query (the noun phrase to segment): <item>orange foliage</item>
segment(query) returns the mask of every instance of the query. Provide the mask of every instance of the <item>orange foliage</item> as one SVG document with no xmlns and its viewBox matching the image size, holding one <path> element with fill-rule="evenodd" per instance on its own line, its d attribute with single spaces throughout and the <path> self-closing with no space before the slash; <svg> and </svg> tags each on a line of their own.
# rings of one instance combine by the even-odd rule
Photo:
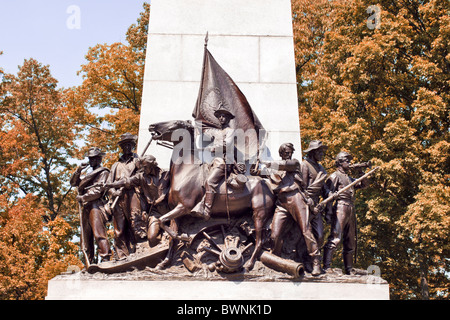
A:
<svg viewBox="0 0 450 320">
<path fill-rule="evenodd" d="M 124 132 L 137 133 L 140 107 L 148 23 L 150 6 L 144 3 L 144 11 L 136 24 L 131 26 L 127 33 L 128 44 L 99 45 L 91 48 L 86 57 L 88 62 L 82 68 L 85 81 L 82 86 L 65 89 L 57 89 L 57 80 L 52 77 L 49 66 L 45 66 L 33 59 L 26 59 L 16 75 L 6 74 L 0 69 L 0 254 L 0 299 L 43 299 L 46 294 L 48 280 L 66 270 L 70 265 L 81 267 L 79 247 L 73 240 L 77 235 L 79 226 L 74 190 L 69 186 L 69 179 L 74 169 L 73 158 L 83 158 L 84 150 L 79 150 L 78 144 L 84 137 L 86 129 L 90 129 L 88 142 L 99 146 L 108 151 L 116 151 L 117 138 Z M 98 117 L 93 109 L 110 108 L 114 112 Z"/>
<path fill-rule="evenodd" d="M 333 172 L 333 158 L 341 149 L 354 154 L 356 162 L 370 160 L 381 168 L 373 179 L 371 187 L 358 195 L 357 204 L 359 235 L 359 264 L 364 267 L 374 264 L 380 265 L 384 276 L 389 281 L 393 298 L 446 298 L 449 294 L 449 255 L 450 177 L 450 115 L 450 56 L 448 45 L 450 38 L 449 18 L 450 2 L 440 0 L 418 1 L 379 1 L 375 3 L 380 11 L 379 28 L 369 28 L 366 23 L 370 16 L 367 10 L 373 1 L 355 0 L 314 1 L 292 0 L 299 100 L 300 122 L 303 147 L 311 140 L 319 139 L 329 146 L 324 163 Z"/>
<path fill-rule="evenodd" d="M 86 57 L 87 63 L 81 66 L 80 74 L 84 77 L 83 84 L 74 90 L 72 103 L 78 107 L 83 106 L 86 114 L 85 122 L 91 130 L 87 139 L 89 146 L 97 146 L 105 151 L 114 153 L 118 151 L 117 141 L 122 134 L 128 132 L 138 135 L 143 82 L 147 35 L 150 8 L 150 4 L 144 3 L 142 12 L 137 22 L 128 29 L 126 37 L 128 44 L 119 43 L 107 44 L 99 44 L 89 49 Z M 110 164 L 118 157 L 110 155 L 105 158 L 105 164 Z M 79 157 L 84 156 L 80 152 Z"/>
<path fill-rule="evenodd" d="M 73 235 L 71 227 L 60 216 L 46 226 L 43 221 L 47 209 L 37 203 L 35 196 L 29 195 L 13 204 L 9 203 L 6 196 L 2 195 L 0 201 L 0 299 L 43 299 L 46 294 L 48 280 L 66 270 L 69 265 L 83 266 L 78 258 L 78 247 L 69 240 Z"/>
<path fill-rule="evenodd" d="M 68 185 L 64 183 L 73 167 L 69 162 L 69 158 L 75 154 L 76 146 L 74 142 L 78 137 L 78 132 L 82 129 L 71 117 L 72 111 L 64 102 L 63 91 L 56 88 L 58 81 L 51 76 L 49 67 L 44 65 L 33 59 L 27 59 L 19 69 L 17 76 L 8 74 L 4 76 L 2 84 L 3 91 L 0 109 L 2 116 L 0 127 L 1 142 L 0 167 L 0 183 L 8 186 L 8 190 L 11 194 L 26 193 L 40 194 L 39 201 L 43 202 L 49 210 L 49 219 L 53 221 L 65 206 L 65 195 L 68 189 Z"/>
</svg>

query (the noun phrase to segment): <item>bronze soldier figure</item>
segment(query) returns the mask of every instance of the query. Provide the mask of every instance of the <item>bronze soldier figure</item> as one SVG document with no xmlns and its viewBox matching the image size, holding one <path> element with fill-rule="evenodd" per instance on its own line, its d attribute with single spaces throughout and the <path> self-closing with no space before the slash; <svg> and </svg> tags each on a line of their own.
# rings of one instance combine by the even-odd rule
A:
<svg viewBox="0 0 450 320">
<path fill-rule="evenodd" d="M 165 200 L 169 190 L 170 185 L 169 172 L 159 168 L 154 156 L 150 155 L 145 155 L 137 161 L 137 165 L 140 170 L 133 176 L 124 178 L 115 182 L 106 184 L 106 188 L 123 188 L 127 189 L 135 188 L 139 188 L 140 208 L 141 206 L 143 216 L 148 216 L 147 237 L 151 248 L 152 247 L 159 243 L 157 238 L 160 229 L 157 218 L 168 211 L 167 204 L 162 202 Z"/>
<path fill-rule="evenodd" d="M 273 213 L 275 197 L 267 182 L 262 179 L 242 179 L 243 175 L 235 176 L 236 184 L 230 182 L 229 187 L 240 189 L 229 198 L 225 195 L 216 197 L 211 212 L 211 217 L 222 217 L 225 212 L 230 219 L 236 216 L 241 216 L 245 212 L 252 212 L 252 219 L 254 223 L 254 230 L 255 248 L 249 260 L 243 266 L 248 270 L 252 269 L 262 249 L 262 241 L 264 224 Z M 202 210 L 198 208 L 205 193 L 204 187 L 205 181 L 205 164 L 194 161 L 196 156 L 194 152 L 182 152 L 175 151 L 180 161 L 172 161 L 170 170 L 171 174 L 171 185 L 168 197 L 169 204 L 172 210 L 160 218 L 160 225 L 173 239 L 188 240 L 184 236 L 179 236 L 177 226 L 168 227 L 166 223 L 187 215 L 194 215 Z M 180 128 L 189 128 L 179 120 L 153 124 L 149 127 L 150 131 L 155 133 L 155 138 L 165 141 L 172 141 L 171 133 Z M 190 134 L 191 143 L 194 144 L 194 135 Z M 226 154 L 233 154 L 229 150 Z M 240 171 L 240 164 L 236 165 Z M 245 186 L 240 185 L 245 182 Z"/>
<path fill-rule="evenodd" d="M 295 150 L 292 143 L 285 143 L 279 147 L 279 153 L 282 159 L 281 161 L 264 162 L 267 167 L 277 170 L 276 173 L 271 174 L 270 179 L 275 186 L 274 191 L 277 196 L 276 206 L 271 227 L 271 238 L 273 242 L 273 253 L 277 255 L 281 253 L 283 236 L 289 229 L 295 221 L 300 228 L 307 251 L 313 262 L 312 275 L 317 276 L 321 274 L 320 263 L 320 249 L 309 225 L 309 206 L 313 206 L 313 200 L 303 191 L 300 170 L 300 162 L 296 159 L 292 159 L 292 155 Z"/>
<path fill-rule="evenodd" d="M 112 203 L 112 209 L 114 226 L 115 242 L 115 251 L 119 260 L 124 258 L 135 251 L 136 242 L 141 238 L 146 237 L 146 230 L 141 230 L 141 234 L 136 234 L 133 225 L 140 216 L 141 211 L 139 199 L 134 188 L 126 189 L 122 187 L 118 189 L 110 189 L 109 193 Z M 137 136 L 128 133 L 122 135 L 118 144 L 122 148 L 123 153 L 117 162 L 113 164 L 108 180 L 108 184 L 125 178 L 129 178 L 135 174 L 137 170 L 136 163 L 138 159 L 138 155 L 132 151 L 136 146 Z"/>
<path fill-rule="evenodd" d="M 205 130 L 204 135 L 209 136 L 213 139 L 212 145 L 204 149 L 213 153 L 217 153 L 224 156 L 216 156 L 212 161 L 210 165 L 211 169 L 205 184 L 206 192 L 200 203 L 192 212 L 197 215 L 201 216 L 206 220 L 210 219 L 211 208 L 220 183 L 231 171 L 233 169 L 235 157 L 234 152 L 234 130 L 229 125 L 230 120 L 234 118 L 233 114 L 221 106 L 220 108 L 213 113 L 218 119 L 222 129 L 217 129 L 213 128 Z M 227 150 L 233 150 L 233 155 L 227 154 Z M 198 206 L 201 210 L 197 210 Z"/>
<path fill-rule="evenodd" d="M 102 157 L 106 154 L 98 148 L 94 147 L 88 150 L 87 156 L 89 159 L 89 163 L 84 163 L 79 166 L 71 178 L 70 183 L 73 187 L 78 187 L 78 194 L 76 198 L 80 204 L 81 214 L 80 220 L 81 228 L 81 243 L 83 252 L 87 254 L 88 264 L 93 262 L 95 253 L 94 246 L 94 238 L 97 245 L 99 255 L 102 261 L 109 261 L 111 257 L 111 249 L 107 238 L 106 223 L 110 220 L 111 215 L 105 207 L 106 200 L 104 196 L 104 190 L 100 186 L 96 187 L 91 187 L 94 185 L 100 185 L 106 182 L 109 174 L 109 170 L 101 166 Z M 93 171 L 88 174 L 83 178 L 81 178 L 81 171 L 89 165 Z"/>
<path fill-rule="evenodd" d="M 304 152 L 306 156 L 301 165 L 301 174 L 302 188 L 312 200 L 309 207 L 310 215 L 309 225 L 319 248 L 322 247 L 324 240 L 324 227 L 320 208 L 316 208 L 317 205 L 321 196 L 324 198 L 328 196 L 329 191 L 325 183 L 327 173 L 324 167 L 319 163 L 323 160 L 324 153 L 328 147 L 318 140 L 314 140 L 309 143 L 308 148 Z M 307 270 L 311 269 L 310 255 L 306 255 L 307 250 L 304 249 L 304 263 Z"/>
<path fill-rule="evenodd" d="M 365 178 L 354 186 L 347 190 L 335 196 L 335 203 L 332 209 L 331 220 L 331 231 L 324 249 L 324 256 L 323 267 L 326 272 L 329 269 L 334 252 L 341 241 L 343 242 L 343 256 L 345 271 L 346 275 L 354 273 L 353 264 L 353 258 L 356 248 L 356 218 L 354 206 L 355 194 L 355 189 L 363 188 L 367 186 L 367 179 Z M 356 180 L 348 175 L 351 167 L 351 161 L 353 157 L 348 152 L 340 152 L 336 158 L 336 162 L 337 170 L 327 179 L 326 183 L 331 192 L 335 193 Z"/>
</svg>

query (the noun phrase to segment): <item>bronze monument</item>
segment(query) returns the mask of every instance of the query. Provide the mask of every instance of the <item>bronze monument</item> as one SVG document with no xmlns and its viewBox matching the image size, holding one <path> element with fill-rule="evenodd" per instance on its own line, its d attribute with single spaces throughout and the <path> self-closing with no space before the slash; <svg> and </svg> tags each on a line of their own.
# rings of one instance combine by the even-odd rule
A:
<svg viewBox="0 0 450 320">
<path fill-rule="evenodd" d="M 344 260 L 347 274 L 353 271 L 352 261 L 356 250 L 355 216 L 353 206 L 354 188 L 366 186 L 366 180 L 359 181 L 359 185 L 349 185 L 354 180 L 347 175 L 350 165 L 351 156 L 341 152 L 336 159 L 337 171 L 330 176 L 320 163 L 327 147 L 317 140 L 311 141 L 305 152 L 305 161 L 293 160 L 294 144 L 283 143 L 279 150 L 280 160 L 262 158 L 267 136 L 263 127 L 243 94 L 231 78 L 218 64 L 207 49 L 205 44 L 202 78 L 196 105 L 193 112 L 194 122 L 182 120 L 170 120 L 148 125 L 152 136 L 141 156 L 134 153 L 137 137 L 128 133 L 122 135 L 118 143 L 123 153 L 110 170 L 100 166 L 103 153 L 96 148 L 90 148 L 88 155 L 92 172 L 81 178 L 81 173 L 87 164 L 78 167 L 71 180 L 71 185 L 78 186 L 82 232 L 82 246 L 88 272 L 118 273 L 136 269 L 163 272 L 176 265 L 179 274 L 182 269 L 194 276 L 203 271 L 225 275 L 248 275 L 259 262 L 267 269 L 299 279 L 306 271 L 316 278 L 329 269 L 333 253 L 340 240 L 344 242 Z M 169 171 L 160 168 L 154 155 L 144 155 L 151 142 L 173 149 Z M 326 208 L 332 231 L 324 250 L 324 272 L 320 267 L 320 251 L 323 244 L 324 228 L 322 213 Z M 114 228 L 114 260 L 107 238 L 105 224 L 112 219 Z M 95 238 L 102 262 L 94 263 L 94 249 L 93 238 Z"/>
</svg>

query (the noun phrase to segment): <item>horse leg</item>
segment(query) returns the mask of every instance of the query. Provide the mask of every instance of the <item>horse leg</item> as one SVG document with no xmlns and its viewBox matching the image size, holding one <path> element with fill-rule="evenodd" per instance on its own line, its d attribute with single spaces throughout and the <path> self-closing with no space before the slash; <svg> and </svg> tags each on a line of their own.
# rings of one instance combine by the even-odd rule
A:
<svg viewBox="0 0 450 320">
<path fill-rule="evenodd" d="M 168 251 L 165 258 L 155 267 L 158 270 L 162 270 L 171 265 L 172 260 L 174 255 L 176 251 L 176 248 L 178 244 L 178 240 L 173 238 L 172 237 L 169 241 L 169 246 Z M 172 220 L 171 223 L 171 228 L 174 228 L 177 233 L 178 229 L 178 224 L 176 220 Z"/>
<path fill-rule="evenodd" d="M 262 236 L 263 228 L 268 216 L 269 216 L 266 208 L 262 208 L 258 209 L 254 209 L 253 218 L 255 230 L 255 247 L 252 254 L 250 258 L 244 265 L 244 270 L 248 271 L 252 270 L 255 264 L 257 259 L 258 259 L 262 249 Z"/>
<path fill-rule="evenodd" d="M 245 270 L 249 271 L 253 269 L 254 265 L 261 254 L 262 248 L 263 242 L 262 244 L 263 229 L 265 224 L 267 220 L 273 212 L 274 206 L 274 201 L 273 194 L 271 193 L 269 188 L 260 181 L 254 187 L 252 191 L 251 206 L 253 210 L 253 219 L 255 230 L 255 247 L 252 254 L 250 258 L 244 265 Z"/>
<path fill-rule="evenodd" d="M 186 209 L 182 203 L 179 203 L 174 209 L 160 217 L 158 220 L 159 220 L 160 227 L 168 233 L 171 238 L 184 241 L 189 241 L 190 239 L 183 236 L 181 236 L 170 227 L 166 225 L 166 222 L 175 220 L 175 219 L 186 215 L 189 214 Z"/>
</svg>

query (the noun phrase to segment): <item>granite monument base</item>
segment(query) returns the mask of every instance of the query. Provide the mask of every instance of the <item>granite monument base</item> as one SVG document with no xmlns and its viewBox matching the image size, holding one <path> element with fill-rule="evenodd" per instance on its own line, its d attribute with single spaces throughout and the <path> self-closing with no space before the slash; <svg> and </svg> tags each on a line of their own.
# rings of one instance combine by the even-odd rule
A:
<svg viewBox="0 0 450 320">
<path fill-rule="evenodd" d="M 341 275 L 330 277 L 325 275 L 317 277 L 306 276 L 301 279 L 274 281 L 268 279 L 264 281 L 240 280 L 173 280 L 167 279 L 159 280 L 151 279 L 139 272 L 132 276 L 123 277 L 114 275 L 104 275 L 96 277 L 86 276 L 81 272 L 76 273 L 60 275 L 49 281 L 47 300 L 389 300 L 389 286 L 387 282 L 379 277 L 371 276 L 351 276 Z"/>
</svg>

